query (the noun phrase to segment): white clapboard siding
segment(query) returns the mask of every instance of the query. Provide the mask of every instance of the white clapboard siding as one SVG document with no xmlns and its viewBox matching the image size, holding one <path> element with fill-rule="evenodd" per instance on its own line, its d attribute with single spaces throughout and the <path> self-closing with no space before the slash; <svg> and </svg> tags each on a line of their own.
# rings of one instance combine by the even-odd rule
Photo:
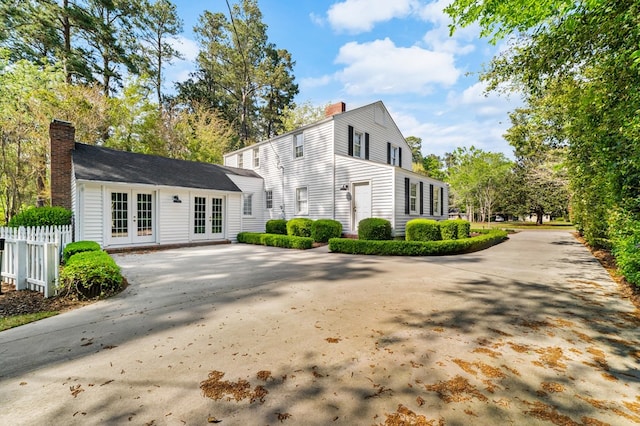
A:
<svg viewBox="0 0 640 426">
<path fill-rule="evenodd" d="M 354 183 L 370 182 L 372 199 L 371 206 L 371 216 L 386 219 L 393 223 L 394 206 L 393 193 L 393 179 L 394 167 L 358 159 L 343 155 L 336 155 L 336 186 L 348 185 L 350 191 Z M 348 198 L 348 192 L 337 190 L 336 195 L 336 206 L 335 219 L 341 222 L 344 232 L 355 232 L 351 224 L 352 202 Z"/>
<path fill-rule="evenodd" d="M 341 155 L 348 155 L 348 126 L 353 126 L 355 131 L 369 134 L 369 161 L 383 164 L 387 164 L 387 141 L 402 149 L 402 169 L 411 170 L 411 151 L 402 134 L 382 103 L 378 102 L 374 104 L 348 111 L 335 117 L 335 153 Z"/>
<path fill-rule="evenodd" d="M 181 188 L 164 188 L 157 192 L 157 204 L 159 208 L 156 214 L 157 231 L 159 232 L 158 241 L 159 244 L 177 244 L 189 241 L 189 235 L 191 220 L 191 208 L 192 198 L 188 189 Z M 181 202 L 173 202 L 176 195 Z"/>
<path fill-rule="evenodd" d="M 264 232 L 264 227 L 265 223 L 264 216 L 264 183 L 262 179 L 258 178 L 228 174 L 227 176 L 242 190 L 243 194 L 252 194 L 252 214 L 245 216 L 243 210 L 243 204 L 242 197 L 238 210 L 229 210 L 229 216 L 237 215 L 241 217 L 241 227 L 242 231 L 251 232 Z M 231 236 L 234 238 L 238 234 Z"/>
</svg>

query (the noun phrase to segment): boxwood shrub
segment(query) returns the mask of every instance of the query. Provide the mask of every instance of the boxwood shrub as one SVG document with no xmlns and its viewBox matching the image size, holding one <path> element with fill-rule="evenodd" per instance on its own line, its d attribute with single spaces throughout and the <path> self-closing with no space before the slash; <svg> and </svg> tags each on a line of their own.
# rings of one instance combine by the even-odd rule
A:
<svg viewBox="0 0 640 426">
<path fill-rule="evenodd" d="M 469 221 L 464 220 L 460 219 L 453 220 L 457 225 L 458 229 L 457 230 L 457 237 L 458 239 L 469 238 L 470 236 L 470 227 L 471 225 Z"/>
<path fill-rule="evenodd" d="M 122 286 L 123 280 L 120 269 L 113 259 L 105 251 L 87 251 L 78 253 L 70 257 L 65 266 L 61 269 L 59 285 L 61 291 L 70 294 L 74 294 L 81 298 L 91 298 L 111 294 L 120 290 Z"/>
<path fill-rule="evenodd" d="M 342 225 L 339 221 L 328 219 L 320 219 L 313 222 L 312 227 L 312 231 L 311 238 L 316 242 L 324 243 L 328 242 L 330 238 L 337 238 L 341 237 L 342 233 Z"/>
<path fill-rule="evenodd" d="M 433 255 L 447 255 L 468 253 L 485 249 L 501 242 L 507 239 L 507 232 L 502 230 L 491 230 L 486 233 L 475 237 L 463 239 L 451 240 L 429 241 L 401 241 L 397 240 L 389 241 L 373 241 L 336 238 L 329 240 L 329 251 L 334 252 L 353 254 L 382 255 L 418 256 Z"/>
<path fill-rule="evenodd" d="M 274 234 L 258 233 L 246 232 L 242 232 L 237 235 L 238 242 L 243 243 L 269 246 L 285 248 L 302 249 L 310 249 L 313 245 L 313 239 L 309 237 L 302 237 Z"/>
<path fill-rule="evenodd" d="M 358 238 L 361 240 L 392 240 L 392 235 L 391 225 L 388 220 L 380 218 L 367 218 L 360 221 L 358 225 Z"/>
<path fill-rule="evenodd" d="M 304 237 L 311 237 L 312 228 L 313 220 L 306 218 L 294 218 L 289 220 L 286 224 L 287 231 L 287 235 L 291 236 Z"/>
<path fill-rule="evenodd" d="M 405 232 L 405 237 L 406 241 L 437 241 L 442 239 L 441 235 L 440 224 L 438 221 L 427 219 L 417 218 L 419 219 L 413 219 L 407 222 Z"/>
<path fill-rule="evenodd" d="M 273 219 L 267 221 L 265 227 L 266 233 L 270 234 L 274 234 L 287 235 L 287 220 L 283 219 Z"/>
<path fill-rule="evenodd" d="M 443 240 L 453 240 L 458 239 L 458 224 L 453 220 L 444 220 L 439 222 L 441 238 Z"/>
<path fill-rule="evenodd" d="M 78 253 L 92 251 L 100 251 L 101 249 L 100 245 L 96 242 L 92 241 L 76 241 L 78 242 L 73 242 L 66 245 L 63 251 L 63 263 L 67 263 L 70 257 Z"/>
<path fill-rule="evenodd" d="M 8 224 L 9 227 L 18 227 L 22 226 L 26 227 L 37 226 L 50 226 L 69 225 L 71 224 L 72 212 L 69 210 L 62 207 L 35 207 L 33 208 L 29 208 L 12 217 Z"/>
</svg>

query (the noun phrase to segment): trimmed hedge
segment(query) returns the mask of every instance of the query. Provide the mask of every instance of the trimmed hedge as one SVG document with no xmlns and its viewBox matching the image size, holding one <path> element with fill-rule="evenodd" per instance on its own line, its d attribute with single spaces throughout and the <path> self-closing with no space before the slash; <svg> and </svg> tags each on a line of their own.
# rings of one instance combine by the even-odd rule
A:
<svg viewBox="0 0 640 426">
<path fill-rule="evenodd" d="M 475 237 L 455 240 L 428 241 L 424 242 L 416 241 L 372 241 L 337 238 L 329 239 L 329 251 L 334 252 L 353 254 L 380 255 L 415 256 L 438 255 L 447 255 L 468 253 L 482 250 L 497 244 L 507 239 L 507 232 L 502 230 L 491 230 L 486 233 Z"/>
<path fill-rule="evenodd" d="M 35 208 L 30 208 L 23 211 L 12 217 L 8 224 L 9 227 L 18 227 L 22 226 L 26 227 L 35 226 L 47 226 L 70 225 L 72 217 L 72 212 L 69 210 L 62 207 L 39 207 Z"/>
<path fill-rule="evenodd" d="M 469 221 L 458 219 L 451 221 L 456 223 L 458 228 L 457 231 L 457 237 L 458 239 L 469 238 L 470 236 L 470 229 L 471 225 Z"/>
<path fill-rule="evenodd" d="M 405 236 L 405 241 L 417 241 L 422 242 L 433 241 L 437 241 L 442 239 L 441 235 L 440 222 L 433 220 L 420 218 L 408 221 L 406 225 Z"/>
<path fill-rule="evenodd" d="M 342 225 L 339 221 L 328 219 L 319 219 L 313 222 L 312 227 L 311 237 L 315 242 L 324 243 L 328 242 L 330 238 L 337 238 L 341 237 L 342 233 Z"/>
<path fill-rule="evenodd" d="M 67 263 L 62 269 L 60 273 L 60 289 L 70 294 L 74 294 L 81 298 L 90 298 L 107 295 L 121 290 L 123 279 L 120 269 L 113 259 L 104 251 L 87 251 L 78 253 L 70 257 Z"/>
<path fill-rule="evenodd" d="M 388 220 L 380 218 L 367 218 L 360 221 L 358 225 L 358 238 L 361 240 L 391 240 L 392 238 L 391 224 Z"/>
<path fill-rule="evenodd" d="M 305 237 L 311 237 L 312 228 L 313 220 L 306 218 L 293 218 L 286 223 L 287 233 L 288 236 Z"/>
<path fill-rule="evenodd" d="M 238 242 L 243 243 L 269 246 L 285 248 L 302 249 L 310 249 L 313 245 L 313 239 L 309 237 L 302 237 L 274 234 L 242 232 L 237 235 Z"/>
<path fill-rule="evenodd" d="M 267 221 L 265 227 L 266 233 L 271 234 L 287 235 L 287 220 L 283 219 L 273 219 Z"/>
<path fill-rule="evenodd" d="M 96 242 L 92 241 L 76 241 L 78 242 L 73 242 L 66 245 L 63 251 L 63 263 L 67 263 L 70 257 L 78 253 L 84 252 L 95 251 L 100 251 L 101 249 L 100 245 Z"/>
<path fill-rule="evenodd" d="M 455 221 L 451 220 L 444 220 L 439 222 L 441 239 L 444 240 L 453 240 L 458 239 L 458 225 Z"/>
</svg>

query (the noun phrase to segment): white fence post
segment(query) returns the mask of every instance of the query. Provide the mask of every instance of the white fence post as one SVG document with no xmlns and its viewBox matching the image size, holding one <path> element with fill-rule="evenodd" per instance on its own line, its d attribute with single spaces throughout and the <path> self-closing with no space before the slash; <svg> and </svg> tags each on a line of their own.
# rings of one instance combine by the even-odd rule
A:
<svg viewBox="0 0 640 426">
<path fill-rule="evenodd" d="M 56 287 L 56 274 L 58 258 L 56 243 L 44 243 L 44 275 L 43 279 L 45 283 L 44 290 L 44 297 L 47 298 L 55 295 Z"/>
<path fill-rule="evenodd" d="M 22 290 L 27 289 L 27 246 L 27 241 L 23 239 L 15 241 L 14 265 L 15 281 L 15 286 L 16 290 Z"/>
</svg>

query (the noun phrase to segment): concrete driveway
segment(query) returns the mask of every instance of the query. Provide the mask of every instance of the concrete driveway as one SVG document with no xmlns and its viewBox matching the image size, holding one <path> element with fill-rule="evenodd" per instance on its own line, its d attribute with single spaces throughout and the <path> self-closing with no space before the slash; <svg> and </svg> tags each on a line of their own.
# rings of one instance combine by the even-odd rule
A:
<svg viewBox="0 0 640 426">
<path fill-rule="evenodd" d="M 483 252 L 463 256 L 411 258 L 353 256 L 327 253 L 326 248 L 302 251 L 242 245 L 216 246 L 114 256 L 131 284 L 120 296 L 64 314 L 0 333 L 0 425 L 93 424 L 200 425 L 220 421 L 224 425 L 431 424 L 435 425 L 502 424 L 622 425 L 640 423 L 640 321 L 634 306 L 622 296 L 604 269 L 568 232 L 521 232 L 506 242 Z"/>
</svg>

